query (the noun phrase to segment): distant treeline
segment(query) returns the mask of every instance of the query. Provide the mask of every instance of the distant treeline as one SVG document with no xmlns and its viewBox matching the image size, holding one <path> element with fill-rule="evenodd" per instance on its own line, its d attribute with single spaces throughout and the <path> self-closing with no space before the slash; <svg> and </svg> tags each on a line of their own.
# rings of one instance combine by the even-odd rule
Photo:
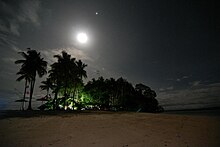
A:
<svg viewBox="0 0 220 147">
<path fill-rule="evenodd" d="M 141 84 L 136 84 L 135 87 L 124 78 L 114 79 L 115 78 L 105 79 L 102 76 L 97 79 L 93 79 L 86 84 L 83 83 L 83 79 L 87 77 L 87 73 L 85 69 L 87 65 L 81 61 L 71 57 L 71 55 L 64 51 L 58 55 L 53 56 L 58 60 L 50 66 L 49 71 L 47 71 L 47 62 L 42 58 L 40 53 L 35 50 L 28 48 L 27 52 L 19 52 L 23 57 L 23 59 L 15 61 L 16 64 L 21 64 L 21 67 L 17 74 L 19 76 L 17 81 L 25 80 L 24 95 L 20 102 L 22 102 L 22 109 L 25 109 L 24 104 L 26 101 L 26 94 L 28 86 L 29 88 L 29 101 L 28 110 L 32 110 L 31 103 L 37 74 L 40 78 L 41 77 L 47 74 L 48 76 L 45 81 L 42 81 L 40 87 L 42 90 L 46 90 L 47 93 L 45 97 L 38 100 L 46 102 L 40 106 L 39 109 L 44 110 L 68 110 L 66 109 L 75 110 L 83 110 L 88 109 L 121 111 L 119 110 L 132 111 L 155 112 L 163 111 L 163 109 L 155 98 L 156 98 L 156 92 L 149 87 L 145 85 Z"/>
</svg>

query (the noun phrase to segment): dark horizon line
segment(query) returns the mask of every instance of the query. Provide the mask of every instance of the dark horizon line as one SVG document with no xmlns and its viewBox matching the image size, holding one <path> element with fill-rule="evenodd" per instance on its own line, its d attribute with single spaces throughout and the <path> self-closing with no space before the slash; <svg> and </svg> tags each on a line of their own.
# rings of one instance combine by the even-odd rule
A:
<svg viewBox="0 0 220 147">
<path fill-rule="evenodd" d="M 214 107 L 209 107 L 195 108 L 189 108 L 177 109 L 179 108 L 175 109 L 165 109 L 164 112 L 168 112 L 181 111 L 194 111 L 209 110 L 220 110 L 220 106 L 216 106 Z M 0 109 L 0 111 L 20 111 L 22 110 L 18 110 L 6 109 Z M 35 109 L 37 110 L 33 110 L 36 111 L 42 111 L 38 109 Z M 49 111 L 51 110 L 47 110 L 45 111 Z M 127 112 L 129 112 L 128 110 Z"/>
<path fill-rule="evenodd" d="M 169 112 L 182 111 L 195 111 L 208 110 L 220 110 L 220 106 L 216 106 L 214 107 L 209 107 L 195 108 L 190 108 L 176 109 L 169 109 L 171 110 L 167 109 L 167 111 L 165 108 L 164 112 Z"/>
</svg>

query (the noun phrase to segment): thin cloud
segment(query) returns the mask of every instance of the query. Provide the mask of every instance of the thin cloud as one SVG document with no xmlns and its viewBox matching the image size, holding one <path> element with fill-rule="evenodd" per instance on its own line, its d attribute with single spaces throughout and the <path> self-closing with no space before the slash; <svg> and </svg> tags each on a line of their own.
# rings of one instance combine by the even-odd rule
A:
<svg viewBox="0 0 220 147">
<path fill-rule="evenodd" d="M 182 80 L 178 78 L 178 79 L 175 80 L 178 82 L 180 82 Z"/>
<path fill-rule="evenodd" d="M 161 92 L 166 90 L 163 88 L 159 88 L 160 93 Z"/>
<path fill-rule="evenodd" d="M 168 87 L 167 86 L 166 90 L 173 90 L 175 88 L 172 86 Z"/>
<path fill-rule="evenodd" d="M 3 33 L 1 33 L 0 36 L 0 44 L 1 46 L 5 46 L 9 47 L 13 49 L 14 48 L 18 48 L 16 46 L 16 42 L 12 39 L 8 39 L 11 38 L 7 35 Z"/>
<path fill-rule="evenodd" d="M 65 51 L 73 57 L 71 58 L 76 58 L 77 60 L 81 59 L 79 60 L 84 60 L 88 62 L 92 62 L 93 60 L 87 53 L 81 50 L 74 48 L 59 48 L 55 49 L 44 49 L 39 52 L 43 53 L 41 54 L 47 58 L 45 58 L 49 63 L 50 64 L 56 61 L 56 58 L 54 58 L 54 55 L 61 54 L 62 51 Z"/>
<path fill-rule="evenodd" d="M 15 62 L 17 59 L 10 57 L 6 58 L 2 58 L 2 61 L 9 62 Z"/>
<path fill-rule="evenodd" d="M 160 93 L 161 92 L 170 91 L 174 89 L 174 87 L 172 86 L 168 86 L 170 87 L 163 88 L 159 88 Z"/>
<path fill-rule="evenodd" d="M 18 30 L 19 29 L 19 25 L 15 23 L 11 22 L 13 23 L 10 23 L 9 28 L 11 32 L 15 35 L 19 36 L 20 34 Z"/>
<path fill-rule="evenodd" d="M 201 85 L 201 81 L 195 81 L 193 82 L 188 83 L 193 87 Z"/>
<path fill-rule="evenodd" d="M 186 79 L 190 77 L 188 76 L 183 76 L 182 79 Z"/>
<path fill-rule="evenodd" d="M 189 108 L 193 107 L 193 105 L 199 108 L 200 107 L 209 107 L 220 106 L 220 83 L 211 83 L 213 84 L 202 85 L 194 87 L 189 87 L 185 89 L 176 90 L 168 91 L 160 91 L 158 95 L 158 99 L 161 105 L 168 109 L 173 109 L 180 108 L 178 109 L 185 108 Z"/>
<path fill-rule="evenodd" d="M 189 76 L 185 75 L 176 79 L 176 82 L 180 82 L 184 80 L 189 78 Z"/>
<path fill-rule="evenodd" d="M 40 8 L 40 1 L 38 0 L 33 1 L 19 0 L 21 1 L 16 1 L 12 3 L 13 2 L 7 1 L 0 1 L 0 13 L 4 14 L 4 17 L 1 17 L 0 20 L 0 32 L 3 33 L 10 35 L 20 36 L 20 34 L 19 30 L 21 26 L 22 25 L 26 23 L 30 23 L 36 26 L 39 26 L 40 24 L 39 14 Z"/>
<path fill-rule="evenodd" d="M 40 1 L 36 0 L 34 1 L 23 1 L 20 5 L 20 10 L 21 8 L 20 15 L 17 16 L 19 17 L 17 17 L 20 22 L 30 22 L 36 25 L 40 25 L 40 23 L 38 13 L 40 9 Z"/>
</svg>

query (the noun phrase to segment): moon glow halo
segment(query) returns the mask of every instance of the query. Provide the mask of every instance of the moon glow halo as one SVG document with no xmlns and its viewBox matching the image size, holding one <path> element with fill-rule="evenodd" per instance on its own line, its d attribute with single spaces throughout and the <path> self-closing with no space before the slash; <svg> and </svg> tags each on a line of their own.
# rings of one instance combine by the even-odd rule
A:
<svg viewBox="0 0 220 147">
<path fill-rule="evenodd" d="M 83 44 L 87 42 L 88 41 L 88 37 L 86 33 L 81 33 L 77 34 L 77 41 Z"/>
</svg>

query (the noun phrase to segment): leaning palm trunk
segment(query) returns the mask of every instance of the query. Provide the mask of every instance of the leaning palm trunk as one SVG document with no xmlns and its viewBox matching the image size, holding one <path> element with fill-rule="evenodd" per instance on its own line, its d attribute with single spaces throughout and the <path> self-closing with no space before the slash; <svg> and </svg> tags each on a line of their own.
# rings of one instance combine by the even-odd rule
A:
<svg viewBox="0 0 220 147">
<path fill-rule="evenodd" d="M 30 86 L 31 84 L 30 91 L 30 95 L 28 109 L 26 110 L 32 110 L 32 99 L 34 87 L 35 83 L 35 79 L 32 80 Z"/>
<path fill-rule="evenodd" d="M 27 82 L 27 78 L 25 81 L 25 87 L 23 97 L 22 110 L 26 109 L 25 108 L 25 100 L 26 96 Z"/>
</svg>

